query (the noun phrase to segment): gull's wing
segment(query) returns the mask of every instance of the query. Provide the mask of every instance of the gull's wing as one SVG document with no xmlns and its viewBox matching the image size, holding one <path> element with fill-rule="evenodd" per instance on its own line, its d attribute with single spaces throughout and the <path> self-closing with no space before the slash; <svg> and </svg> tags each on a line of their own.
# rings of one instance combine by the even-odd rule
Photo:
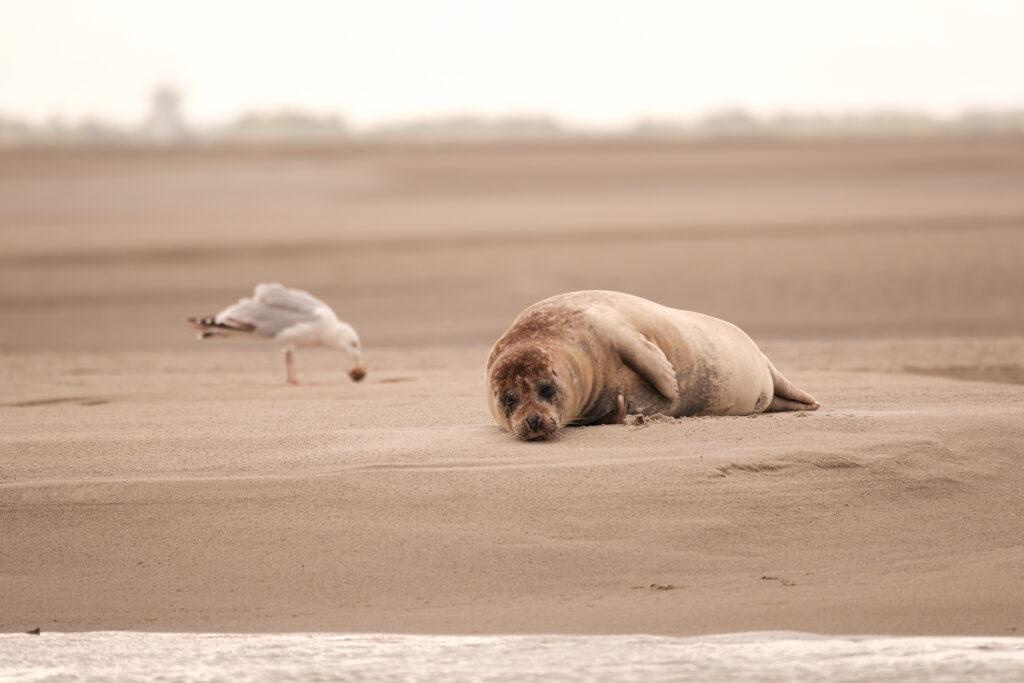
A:
<svg viewBox="0 0 1024 683">
<path fill-rule="evenodd" d="M 333 313 L 327 304 L 303 290 L 293 289 L 288 288 L 278 283 L 261 283 L 256 286 L 253 299 L 269 307 L 291 310 L 312 316 L 318 313 L 321 309 Z"/>
<path fill-rule="evenodd" d="M 257 285 L 253 298 L 245 298 L 218 313 L 215 319 L 219 325 L 243 328 L 265 337 L 275 337 L 283 331 L 298 325 L 309 326 L 316 325 L 322 321 L 337 319 L 332 310 L 326 304 L 304 291 L 285 288 L 279 284 L 264 284 Z"/>
</svg>

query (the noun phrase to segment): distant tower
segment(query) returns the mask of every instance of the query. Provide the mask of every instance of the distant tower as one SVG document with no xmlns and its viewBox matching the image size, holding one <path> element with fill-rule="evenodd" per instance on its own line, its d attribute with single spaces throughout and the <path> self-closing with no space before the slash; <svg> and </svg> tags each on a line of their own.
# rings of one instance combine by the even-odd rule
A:
<svg viewBox="0 0 1024 683">
<path fill-rule="evenodd" d="M 172 143 L 181 141 L 185 136 L 186 129 L 182 112 L 182 98 L 178 91 L 173 87 L 162 85 L 153 90 L 150 101 L 150 110 L 145 123 L 146 132 L 153 141 L 160 143 Z"/>
</svg>

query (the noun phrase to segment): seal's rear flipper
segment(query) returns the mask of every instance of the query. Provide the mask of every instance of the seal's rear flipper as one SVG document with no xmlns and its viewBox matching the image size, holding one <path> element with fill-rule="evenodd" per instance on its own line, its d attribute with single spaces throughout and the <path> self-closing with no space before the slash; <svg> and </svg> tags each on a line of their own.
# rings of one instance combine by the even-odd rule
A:
<svg viewBox="0 0 1024 683">
<path fill-rule="evenodd" d="M 812 411 L 817 410 L 821 405 L 816 401 L 812 404 L 802 402 L 794 401 L 776 396 L 773 397 L 771 402 L 764 412 L 804 411 Z"/>
<path fill-rule="evenodd" d="M 780 373 L 770 361 L 766 358 L 773 382 L 774 388 L 774 395 L 771 402 L 764 412 L 797 411 L 811 411 L 816 410 L 820 407 L 820 403 L 808 393 L 797 387 Z"/>
</svg>

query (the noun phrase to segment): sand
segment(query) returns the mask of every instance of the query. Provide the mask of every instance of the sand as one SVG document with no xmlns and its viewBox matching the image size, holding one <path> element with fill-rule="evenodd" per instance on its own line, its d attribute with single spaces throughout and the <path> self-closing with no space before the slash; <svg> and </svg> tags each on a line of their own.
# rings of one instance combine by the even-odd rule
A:
<svg viewBox="0 0 1024 683">
<path fill-rule="evenodd" d="M 830 633 L 1015 635 L 1024 628 L 1024 139 L 754 142 L 304 149 L 5 150 L 0 161 L 0 631 L 41 630 L 515 632 L 692 634 L 777 629 Z M 582 288 L 617 289 L 730 320 L 749 332 L 787 376 L 824 404 L 817 413 L 667 420 L 567 430 L 551 443 L 517 443 L 497 430 L 483 401 L 483 364 L 490 345 L 523 307 L 550 294 Z M 300 387 L 285 386 L 282 355 L 271 346 L 235 340 L 197 342 L 183 318 L 214 313 L 264 279 L 304 287 L 327 301 L 363 335 L 369 376 L 352 384 L 344 359 L 322 349 L 297 353 Z"/>
</svg>

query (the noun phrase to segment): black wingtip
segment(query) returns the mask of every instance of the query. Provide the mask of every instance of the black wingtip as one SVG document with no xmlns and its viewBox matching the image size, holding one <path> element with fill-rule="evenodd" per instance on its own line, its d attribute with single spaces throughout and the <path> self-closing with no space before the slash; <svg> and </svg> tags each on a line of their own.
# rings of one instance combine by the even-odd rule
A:
<svg viewBox="0 0 1024 683">
<path fill-rule="evenodd" d="M 217 324 L 215 317 L 211 316 L 201 318 L 197 317 L 192 317 L 186 318 L 186 322 L 192 325 L 198 329 L 215 326 L 216 327 L 225 327 L 218 322 Z"/>
</svg>

